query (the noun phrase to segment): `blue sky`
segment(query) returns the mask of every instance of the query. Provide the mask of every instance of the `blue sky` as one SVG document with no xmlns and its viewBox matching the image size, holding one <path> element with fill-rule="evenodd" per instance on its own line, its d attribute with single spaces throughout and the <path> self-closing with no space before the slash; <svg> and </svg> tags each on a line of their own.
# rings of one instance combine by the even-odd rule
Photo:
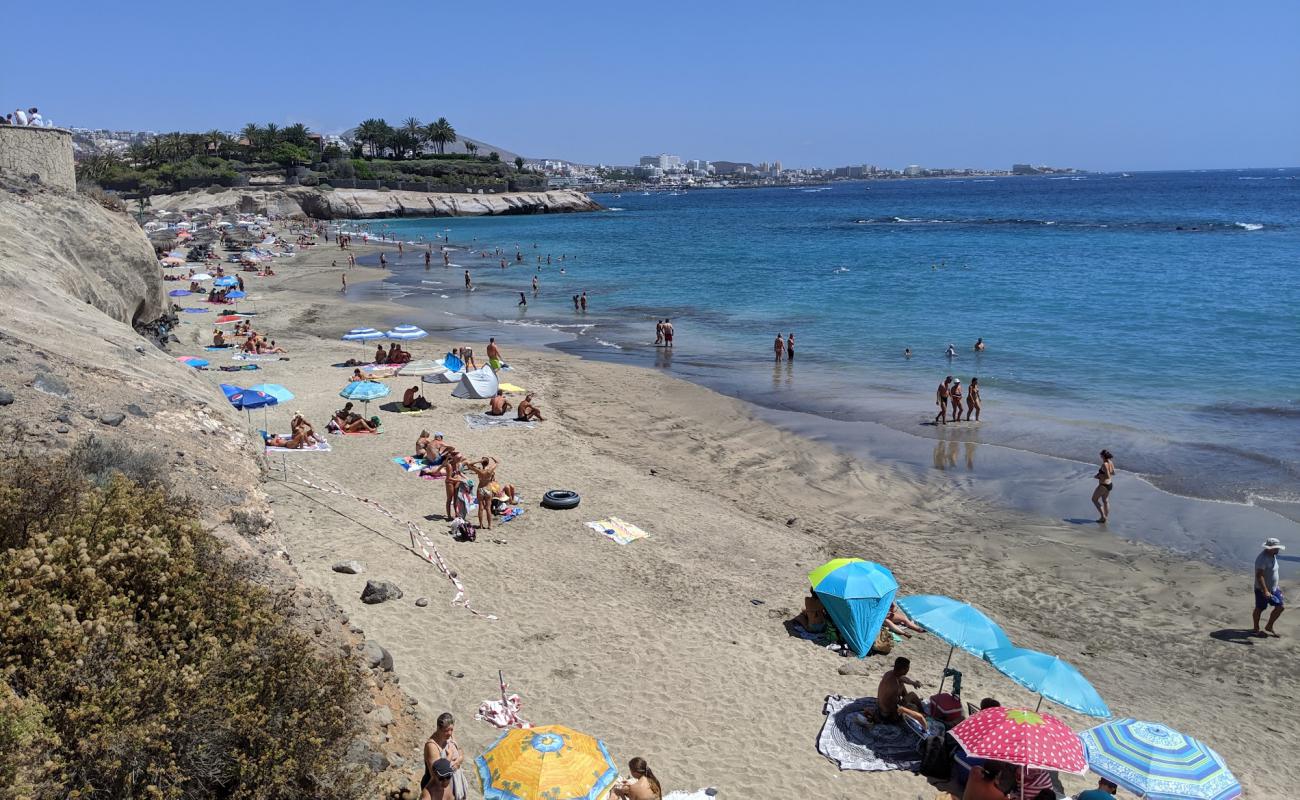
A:
<svg viewBox="0 0 1300 800">
<path fill-rule="evenodd" d="M 716 160 L 781 160 L 786 166 L 851 164 L 1005 167 L 1016 161 L 1098 169 L 1207 168 L 1300 165 L 1300 2 L 1012 2 L 848 3 L 614 2 L 245 2 L 104 4 L 100 2 L 19 2 L 5 8 L 5 46 L 0 49 L 0 106 L 36 105 L 59 124 L 136 129 L 237 129 L 247 122 L 304 122 L 318 131 L 337 132 L 364 118 L 447 117 L 462 132 L 527 156 L 631 164 L 641 154 L 663 152 Z"/>
</svg>

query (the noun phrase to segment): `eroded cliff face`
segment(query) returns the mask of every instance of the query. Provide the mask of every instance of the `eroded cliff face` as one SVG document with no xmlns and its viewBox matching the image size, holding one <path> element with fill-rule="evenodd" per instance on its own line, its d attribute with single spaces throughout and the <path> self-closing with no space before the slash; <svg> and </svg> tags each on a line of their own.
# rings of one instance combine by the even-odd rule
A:
<svg viewBox="0 0 1300 800">
<path fill-rule="evenodd" d="M 579 190 L 566 190 L 478 195 L 387 190 L 351 189 L 322 190 L 314 187 L 284 186 L 264 188 L 215 188 L 153 197 L 150 202 L 154 210 L 180 212 L 264 213 L 288 217 L 297 215 L 317 219 L 364 219 L 409 216 L 476 216 L 578 212 L 604 210 Z"/>
</svg>

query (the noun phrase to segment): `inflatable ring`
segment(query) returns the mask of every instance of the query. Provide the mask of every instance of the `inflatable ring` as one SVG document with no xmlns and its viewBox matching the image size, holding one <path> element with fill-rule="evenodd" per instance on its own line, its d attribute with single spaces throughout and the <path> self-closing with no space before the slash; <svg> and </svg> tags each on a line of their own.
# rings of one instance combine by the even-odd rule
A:
<svg viewBox="0 0 1300 800">
<path fill-rule="evenodd" d="M 580 496 L 576 492 L 568 490 L 549 490 L 543 496 L 541 502 L 541 506 L 549 509 L 562 510 L 576 508 L 580 502 Z"/>
</svg>

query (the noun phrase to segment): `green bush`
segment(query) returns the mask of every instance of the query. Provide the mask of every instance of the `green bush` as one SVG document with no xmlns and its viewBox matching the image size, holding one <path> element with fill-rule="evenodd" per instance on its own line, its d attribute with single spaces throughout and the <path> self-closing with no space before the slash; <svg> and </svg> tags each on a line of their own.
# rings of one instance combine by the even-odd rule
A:
<svg viewBox="0 0 1300 800">
<path fill-rule="evenodd" d="M 226 559 L 219 541 L 198 524 L 192 506 L 157 483 L 145 487 L 108 466 L 102 487 L 83 477 L 82 465 L 69 458 L 12 458 L 0 481 L 0 798 L 225 798 L 353 800 L 369 792 L 364 771 L 345 763 L 343 749 L 361 732 L 359 708 L 363 692 L 355 665 L 343 653 L 325 654 L 291 625 L 270 593 L 248 581 L 235 563 Z M 141 459 L 124 459 L 127 469 L 141 469 Z"/>
</svg>

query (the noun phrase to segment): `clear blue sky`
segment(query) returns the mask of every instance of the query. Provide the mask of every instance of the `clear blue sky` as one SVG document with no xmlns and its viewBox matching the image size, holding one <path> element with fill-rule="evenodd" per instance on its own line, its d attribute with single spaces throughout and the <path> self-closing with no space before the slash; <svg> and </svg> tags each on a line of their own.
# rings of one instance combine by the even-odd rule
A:
<svg viewBox="0 0 1300 800">
<path fill-rule="evenodd" d="M 851 164 L 1005 167 L 1013 162 L 1049 163 L 1101 170 L 1300 165 L 1300 1 L 1265 0 L 1250 3 L 1154 1 L 1028 2 L 660 2 L 301 2 L 87 3 L 77 1 L 8 3 L 0 57 L 0 106 L 37 105 L 58 124 L 160 130 L 237 129 L 247 122 L 304 122 L 317 131 L 338 132 L 367 117 L 448 117 L 460 132 L 526 155 L 618 164 L 660 151 L 716 160 L 781 160 L 786 166 Z"/>
</svg>

